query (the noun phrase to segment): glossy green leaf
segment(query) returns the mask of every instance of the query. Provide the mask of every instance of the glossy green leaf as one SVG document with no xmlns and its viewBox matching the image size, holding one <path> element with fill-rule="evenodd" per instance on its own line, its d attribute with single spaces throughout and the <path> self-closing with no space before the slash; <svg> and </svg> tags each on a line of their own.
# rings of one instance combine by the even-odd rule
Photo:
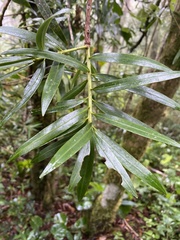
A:
<svg viewBox="0 0 180 240">
<path fill-rule="evenodd" d="M 90 143 L 90 153 L 89 155 L 84 157 L 84 158 L 80 172 L 81 179 L 80 180 L 78 183 L 77 188 L 77 192 L 78 200 L 81 201 L 85 194 L 88 189 L 89 185 L 92 175 L 93 168 L 94 156 L 94 145 L 92 140 Z"/>
<path fill-rule="evenodd" d="M 75 99 L 71 99 L 73 100 L 66 100 L 56 103 L 58 104 L 54 107 L 49 108 L 47 111 L 49 113 L 57 112 L 59 111 L 71 109 L 80 105 L 85 102 L 86 99 L 79 99 L 81 100 Z"/>
<path fill-rule="evenodd" d="M 87 80 L 83 82 L 78 85 L 64 95 L 61 100 L 62 101 L 74 98 L 76 96 L 84 89 L 87 83 Z"/>
<path fill-rule="evenodd" d="M 34 158 L 32 161 L 34 162 L 32 163 L 37 163 L 52 157 L 58 150 L 66 141 L 68 139 L 65 139 L 61 140 L 54 142 L 50 144 L 39 152 Z"/>
<path fill-rule="evenodd" d="M 4 57 L 0 58 L 0 70 L 5 69 L 12 67 L 16 67 L 25 65 L 33 63 L 33 62 L 32 58 L 26 57 L 15 56 L 11 57 Z"/>
<path fill-rule="evenodd" d="M 42 104 L 41 108 L 42 112 L 42 117 L 45 114 L 49 106 L 49 105 L 53 98 L 60 84 L 62 77 L 62 76 L 64 72 L 64 65 L 60 64 L 56 62 L 53 62 L 52 66 L 51 64 L 51 68 L 45 83 L 42 94 L 42 101 L 41 99 Z"/>
<path fill-rule="evenodd" d="M 35 58 L 39 58 L 48 59 L 61 63 L 66 64 L 70 66 L 78 69 L 82 71 L 87 72 L 89 71 L 87 67 L 78 60 L 69 56 L 68 56 L 58 53 L 50 51 L 42 51 L 37 49 L 31 48 L 20 48 L 22 49 L 17 49 L 9 50 L 3 53 L 4 54 L 11 54 L 24 55 L 31 56 Z"/>
<path fill-rule="evenodd" d="M 40 50 L 44 50 L 45 46 L 46 33 L 48 29 L 49 25 L 52 20 L 52 18 L 49 18 L 47 19 L 42 23 L 38 29 L 36 36 L 36 42 L 37 46 Z"/>
<path fill-rule="evenodd" d="M 25 41 L 30 42 L 36 42 L 36 33 L 27 31 L 27 30 L 22 29 L 14 27 L 7 26 L 3 26 L 1 27 L 0 28 L 0 33 L 7 34 L 12 36 L 17 37 Z M 48 34 L 46 34 L 46 41 L 45 43 L 47 47 L 58 49 L 64 49 L 64 45 L 60 42 L 62 41 L 58 41 L 53 37 Z"/>
<path fill-rule="evenodd" d="M 92 135 L 92 131 L 91 124 L 89 124 L 83 128 L 79 131 L 68 141 L 60 148 L 51 160 L 44 170 L 40 176 L 40 178 L 44 177 L 46 175 L 51 172 L 55 169 L 57 168 L 70 158 L 77 152 L 91 139 Z"/>
<path fill-rule="evenodd" d="M 72 112 L 57 120 L 53 123 L 48 126 L 39 132 L 34 136 L 26 142 L 20 146 L 20 148 L 14 153 L 10 159 L 10 161 L 15 159 L 22 155 L 27 153 L 32 150 L 41 146 L 42 146 L 55 138 L 64 132 L 75 124 L 79 121 L 81 121 L 86 115 L 87 110 L 85 109 L 79 109 Z"/>
<path fill-rule="evenodd" d="M 103 112 L 107 114 L 119 117 L 127 120 L 131 122 L 139 124 L 143 126 L 149 127 L 149 126 L 135 118 L 127 114 L 120 110 L 115 108 L 112 106 L 108 104 L 98 102 L 94 102 L 95 105 Z"/>
<path fill-rule="evenodd" d="M 112 125 L 126 130 L 144 137 L 147 138 L 157 141 L 163 142 L 163 143 L 178 147 L 180 147 L 180 144 L 168 137 L 164 135 L 159 133 L 153 129 L 148 126 L 146 126 L 143 124 L 138 124 L 122 118 L 120 117 L 115 116 L 107 114 L 96 114 L 97 119 L 98 119 L 104 122 Z"/>
<path fill-rule="evenodd" d="M 49 144 L 45 147 L 34 157 L 33 162 L 34 163 L 40 162 L 46 159 L 50 158 L 54 157 L 53 156 L 62 145 L 67 141 L 78 131 L 83 127 L 84 127 L 86 123 L 83 121 L 78 121 L 78 123 L 74 125 L 66 131 L 61 134 L 60 139 L 57 140 L 59 141 L 54 142 L 50 144 Z"/>
<path fill-rule="evenodd" d="M 71 175 L 69 186 L 70 191 L 75 188 L 81 179 L 82 178 L 80 174 L 80 173 L 82 166 L 83 162 L 85 158 L 86 157 L 90 155 L 90 142 L 89 142 L 83 146 L 83 147 L 79 152 L 75 165 L 73 169 L 73 171 Z"/>
<path fill-rule="evenodd" d="M 31 64 L 31 63 L 23 67 L 17 69 L 8 73 L 1 76 L 0 77 L 0 81 L 1 81 L 10 77 L 24 70 L 33 64 Z"/>
<path fill-rule="evenodd" d="M 98 130 L 96 130 L 95 134 L 96 132 L 95 140 L 99 142 L 97 142 L 97 147 L 101 146 L 100 147 L 101 149 L 99 150 L 102 155 L 109 159 L 110 162 L 115 169 L 117 165 L 117 164 L 121 163 L 123 167 L 124 167 L 143 181 L 143 182 L 148 184 L 158 190 L 161 194 L 166 194 L 166 191 L 162 184 L 159 181 L 155 175 L 154 175 L 123 148 L 122 148 L 108 137 L 104 134 Z M 134 190 L 130 189 L 130 193 Z M 119 173 L 120 174 L 119 170 L 116 169 Z M 127 179 L 126 175 L 124 178 L 126 177 L 126 179 Z"/>
<path fill-rule="evenodd" d="M 141 86 L 141 87 L 129 89 L 127 89 L 129 92 L 133 92 L 134 93 L 150 99 L 154 101 L 158 102 L 162 104 L 177 110 L 180 110 L 180 104 L 179 104 L 172 99 L 169 98 L 163 94 L 156 91 L 150 88 L 143 86 Z"/>
<path fill-rule="evenodd" d="M 39 12 L 40 12 L 44 19 L 48 19 L 49 18 L 53 15 L 51 10 L 47 2 L 48 1 L 43 0 L 39 1 L 40 0 L 35 0 L 35 4 L 37 5 Z M 52 31 L 66 44 L 67 44 L 67 41 L 63 32 L 61 28 L 58 23 L 57 23 L 55 19 L 52 19 L 52 22 L 50 26 Z"/>
<path fill-rule="evenodd" d="M 168 80 L 175 79 L 180 77 L 180 71 L 172 71 L 170 72 L 158 72 L 143 74 L 139 75 L 135 75 L 130 77 L 123 78 L 118 80 L 105 83 L 98 86 L 94 88 L 95 91 L 99 93 L 104 93 L 122 90 L 127 89 L 135 88 L 140 86 L 145 85 L 152 83 L 165 81 Z"/>
<path fill-rule="evenodd" d="M 56 106 L 48 108 L 47 113 L 53 113 L 62 111 L 71 109 L 76 107 L 80 105 L 85 102 L 86 99 L 79 99 L 81 100 L 75 99 L 71 99 L 73 100 L 67 100 L 61 101 L 56 104 Z M 38 114 L 42 111 L 38 110 L 33 110 L 33 112 L 32 110 L 33 114 Z"/>
<path fill-rule="evenodd" d="M 13 2 L 17 3 L 23 6 L 30 8 L 31 7 L 28 1 L 24 0 L 13 0 Z"/>
<path fill-rule="evenodd" d="M 175 56 L 174 61 L 173 59 L 173 64 L 175 64 L 179 61 L 177 60 L 180 60 L 180 49 Z"/>
<path fill-rule="evenodd" d="M 46 35 L 48 28 L 53 18 L 58 15 L 69 12 L 71 10 L 69 9 L 66 8 L 62 9 L 54 14 L 50 17 L 45 20 L 41 25 L 38 30 L 36 36 L 36 43 L 38 47 L 40 50 L 44 50 L 45 45 Z M 52 40 L 52 37 L 51 38 Z"/>
<path fill-rule="evenodd" d="M 105 74 L 101 74 L 98 73 L 94 74 L 94 77 L 98 80 L 104 82 L 110 82 L 114 81 L 119 80 L 119 78 L 113 75 Z"/>
<path fill-rule="evenodd" d="M 0 27 L 0 33 L 7 34 L 12 36 L 17 37 L 24 40 L 28 42 L 35 42 L 36 40 L 36 33 L 27 31 L 27 30 L 22 29 L 14 27 L 8 26 L 4 26 Z"/>
<path fill-rule="evenodd" d="M 130 178 L 123 166 L 120 160 L 116 155 L 116 153 L 113 148 L 112 145 L 113 142 L 105 135 L 101 132 L 101 131 L 97 130 L 95 132 L 95 141 L 96 147 L 98 152 L 101 157 L 105 158 L 106 162 L 105 161 L 106 166 L 110 169 L 114 169 L 115 170 L 121 175 L 122 179 L 122 186 L 130 193 L 134 196 L 137 197 L 137 195 Z"/>
<path fill-rule="evenodd" d="M 146 57 L 138 56 L 130 54 L 109 53 L 108 53 L 97 53 L 92 56 L 91 59 L 96 61 L 107 62 L 117 63 L 129 65 L 134 65 L 146 67 L 152 68 L 164 71 L 171 72 L 172 70 L 164 65 L 156 61 Z"/>
<path fill-rule="evenodd" d="M 22 100 L 10 111 L 0 123 L 0 127 L 1 126 L 7 122 L 13 114 L 21 109 L 29 100 L 34 94 L 38 88 L 44 76 L 45 70 L 45 63 L 43 60 L 43 62 L 33 75 L 31 79 L 27 85 L 24 91 L 24 94 Z"/>
</svg>

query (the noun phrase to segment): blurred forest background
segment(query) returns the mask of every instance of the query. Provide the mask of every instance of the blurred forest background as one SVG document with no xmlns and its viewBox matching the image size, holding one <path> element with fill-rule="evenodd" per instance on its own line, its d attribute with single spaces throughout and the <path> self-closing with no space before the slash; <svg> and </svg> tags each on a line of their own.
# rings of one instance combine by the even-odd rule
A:
<svg viewBox="0 0 180 240">
<path fill-rule="evenodd" d="M 167 196 L 161 195 L 146 185 L 136 177 L 132 177 L 134 185 L 137 191 L 138 199 L 125 192 L 122 197 L 122 204 L 117 208 L 115 220 L 109 222 L 109 229 L 94 229 L 93 236 L 88 237 L 89 215 L 99 194 L 102 194 L 106 187 L 107 181 L 107 169 L 102 159 L 97 157 L 93 174 L 87 193 L 82 200 L 78 201 L 75 191 L 69 191 L 68 186 L 74 163 L 75 157 L 69 160 L 54 173 L 47 176 L 45 180 L 39 180 L 39 176 L 46 163 L 42 162 L 33 165 L 34 152 L 29 153 L 13 162 L 7 163 L 8 159 L 20 145 L 57 117 L 53 114 L 43 117 L 38 114 L 39 100 L 38 96 L 34 96 L 25 107 L 15 114 L 11 118 L 0 131 L 0 239 L 5 240 L 17 239 L 24 240 L 49 240 L 72 239 L 77 240 L 86 239 L 149 240 L 155 239 L 168 240 L 180 240 L 180 149 L 155 141 L 150 142 L 142 156 L 140 160 L 148 169 L 154 173 L 167 189 Z M 176 15 L 180 16 L 180 4 L 178 0 L 154 0 L 150 1 L 142 0 L 99 0 L 93 1 L 91 19 L 91 40 L 92 52 L 111 52 L 130 53 L 157 59 L 162 51 L 170 50 L 164 44 L 170 30 L 170 25 Z M 44 19 L 36 6 L 37 1 L 14 0 L 0 0 L 0 26 L 13 26 L 35 32 Z M 84 28 L 86 5 L 86 1 L 74 1 L 46 0 L 53 14 L 63 8 L 70 8 L 72 12 L 65 14 L 64 18 L 56 18 L 68 41 L 70 47 L 77 46 L 84 42 Z M 30 67 L 2 80 L 0 84 L 0 118 L 2 119 L 14 106 L 21 99 L 24 88 L 33 72 L 33 66 Z M 160 115 L 158 122 L 151 124 L 160 132 L 180 143 L 180 124 L 179 111 L 166 108 Z M 104 95 L 98 95 L 99 100 L 110 103 L 129 114 L 134 114 L 137 104 L 143 99 L 132 92 L 118 91 Z M 121 67 L 107 63 L 102 63 L 96 66 L 102 73 L 125 76 L 142 73 L 142 67 L 128 66 L 121 65 Z M 0 52 L 16 47 L 26 47 L 31 44 L 14 37 L 0 32 Z M 120 144 L 126 131 L 97 122 L 100 128 L 106 131 L 107 135 Z M 177 90 L 173 98 L 176 102 L 180 102 L 180 91 L 177 85 Z M 0 73 L 0 77 L 9 72 L 4 68 Z M 177 27 L 180 33 L 180 26 L 177 21 Z M 176 53 L 180 49 L 171 49 Z M 143 139 L 139 147 L 143 145 Z"/>
</svg>

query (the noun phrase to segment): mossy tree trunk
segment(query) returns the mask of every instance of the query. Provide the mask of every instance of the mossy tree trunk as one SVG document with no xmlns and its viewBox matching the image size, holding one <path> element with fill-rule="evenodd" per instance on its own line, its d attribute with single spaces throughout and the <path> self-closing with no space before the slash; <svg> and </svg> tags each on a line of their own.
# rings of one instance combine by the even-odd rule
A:
<svg viewBox="0 0 180 240">
<path fill-rule="evenodd" d="M 97 198 L 95 202 L 91 213 L 90 224 L 91 233 L 96 233 L 100 232 L 109 231 L 111 226 L 115 219 L 117 211 L 121 205 L 121 201 L 124 191 L 121 186 L 122 179 L 120 175 L 116 171 L 109 169 L 106 176 L 107 184 L 103 193 Z M 180 1 L 177 1 L 176 8 L 174 12 L 170 28 L 169 33 L 163 47 L 158 60 L 162 63 L 174 70 L 178 70 L 180 66 L 172 64 L 174 58 L 177 52 L 180 48 L 180 28 L 179 30 L 180 22 Z M 133 116 L 152 127 L 156 125 L 164 114 L 166 107 L 163 105 L 151 100 L 143 98 L 136 107 L 134 111 Z M 137 135 L 127 132 L 124 136 L 122 146 L 131 154 L 137 159 L 140 159 L 144 154 L 148 144 L 149 140 Z M 171 98 L 173 97 L 179 86 L 179 79 L 175 80 L 152 84 L 152 88 L 162 93 Z"/>
</svg>

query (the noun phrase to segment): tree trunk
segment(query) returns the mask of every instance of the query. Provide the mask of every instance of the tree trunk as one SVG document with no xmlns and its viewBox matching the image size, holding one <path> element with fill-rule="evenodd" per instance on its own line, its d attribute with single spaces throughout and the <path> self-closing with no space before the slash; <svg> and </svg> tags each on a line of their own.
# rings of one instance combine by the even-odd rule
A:
<svg viewBox="0 0 180 240">
<path fill-rule="evenodd" d="M 106 176 L 107 184 L 103 193 L 97 198 L 95 202 L 91 213 L 90 224 L 91 233 L 96 233 L 100 232 L 109 231 L 110 228 L 115 219 L 117 211 L 119 208 L 124 191 L 121 186 L 122 179 L 120 175 L 116 171 L 109 169 Z M 170 28 L 169 33 L 165 42 L 162 50 L 158 59 L 162 63 L 174 70 L 178 70 L 180 66 L 176 65 L 172 65 L 173 60 L 177 52 L 180 48 L 180 28 L 179 30 L 180 22 L 180 1 L 178 1 L 173 16 Z M 152 127 L 154 127 L 160 120 L 160 119 L 164 114 L 166 107 L 161 104 L 151 100 L 143 98 L 137 106 L 134 111 L 133 116 Z M 149 140 L 140 136 L 127 132 L 124 136 L 122 146 L 131 154 L 137 159 L 140 159 L 144 154 L 148 144 Z M 162 93 L 171 98 L 173 97 L 179 86 L 179 79 L 157 83 L 152 84 L 152 88 Z"/>
</svg>

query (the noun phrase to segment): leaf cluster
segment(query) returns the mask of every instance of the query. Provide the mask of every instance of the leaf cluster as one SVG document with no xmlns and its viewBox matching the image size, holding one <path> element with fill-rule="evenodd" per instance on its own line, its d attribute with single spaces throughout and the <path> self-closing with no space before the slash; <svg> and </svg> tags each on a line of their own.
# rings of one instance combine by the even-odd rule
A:
<svg viewBox="0 0 180 240">
<path fill-rule="evenodd" d="M 164 187 L 155 176 L 124 149 L 96 127 L 97 120 L 142 136 L 154 140 L 169 144 L 173 146 L 180 147 L 179 143 L 159 133 L 145 124 L 108 104 L 96 101 L 96 95 L 115 91 L 126 90 L 151 99 L 178 110 L 180 109 L 180 105 L 176 102 L 160 93 L 153 90 L 145 85 L 156 82 L 166 81 L 180 77 L 180 71 L 173 71 L 164 65 L 151 59 L 139 56 L 129 54 L 109 53 L 101 53 L 90 55 L 90 46 L 84 46 L 72 48 L 66 48 L 66 40 L 62 34 L 55 36 L 59 37 L 59 41 L 52 35 L 47 34 L 48 27 L 55 15 L 68 13 L 69 9 L 62 9 L 60 12 L 45 19 L 45 20 L 38 29 L 36 33 L 16 28 L 8 27 L 1 27 L 0 32 L 14 36 L 29 42 L 34 42 L 37 47 L 12 49 L 2 53 L 0 61 L 0 69 L 5 69 L 15 67 L 13 71 L 0 77 L 1 81 L 25 68 L 34 63 L 38 65 L 36 70 L 25 88 L 21 101 L 4 117 L 0 124 L 2 126 L 9 120 L 11 116 L 21 108 L 28 102 L 38 89 L 43 81 L 45 81 L 41 97 L 41 110 L 42 116 L 54 112 L 60 112 L 60 118 L 42 130 L 18 148 L 16 152 L 11 156 L 10 162 L 34 149 L 45 146 L 32 161 L 37 162 L 42 161 L 48 158 L 52 158 L 40 176 L 41 178 L 48 174 L 59 167 L 74 155 L 78 154 L 76 162 L 70 180 L 70 190 L 77 186 L 77 192 L 79 200 L 83 197 L 87 190 L 93 170 L 93 163 L 96 151 L 104 160 L 107 167 L 116 170 L 122 177 L 122 186 L 135 197 L 137 195 L 132 182 L 127 172 L 127 170 L 163 194 L 166 194 Z M 94 66 L 94 62 L 100 62 L 140 66 L 156 69 L 161 72 L 156 72 L 121 78 L 97 72 Z M 72 52 L 77 52 L 84 49 L 84 55 L 87 61 L 83 61 L 75 55 L 71 55 Z M 60 100 L 55 107 L 51 107 L 50 105 L 57 92 L 60 96 Z M 70 86 L 63 94 L 60 94 L 62 85 L 65 86 L 67 81 Z M 47 75 L 45 73 L 47 60 L 51 60 L 50 70 Z M 61 113 L 65 109 L 68 113 Z"/>
</svg>

